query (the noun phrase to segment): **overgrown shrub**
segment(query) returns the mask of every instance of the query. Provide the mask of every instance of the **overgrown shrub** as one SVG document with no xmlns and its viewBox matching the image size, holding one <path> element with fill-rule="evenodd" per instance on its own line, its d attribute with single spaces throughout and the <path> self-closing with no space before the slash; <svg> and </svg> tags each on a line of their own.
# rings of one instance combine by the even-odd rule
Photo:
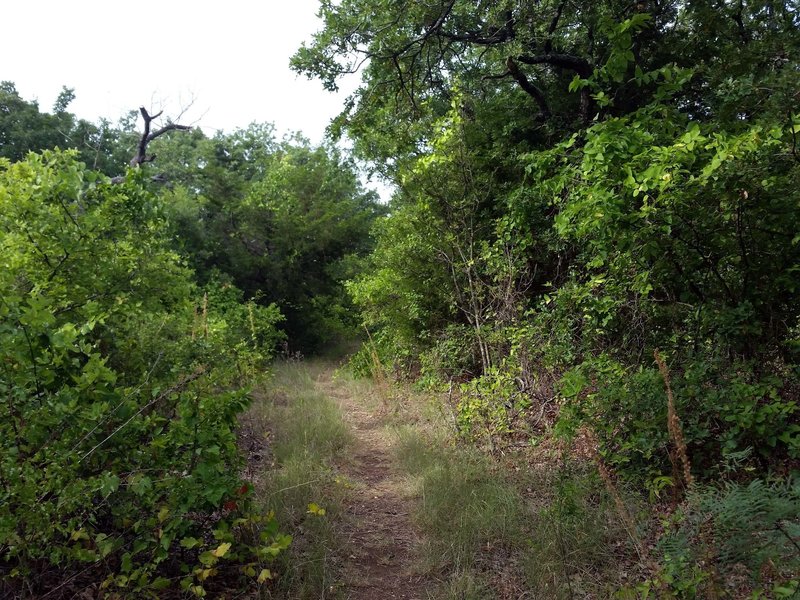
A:
<svg viewBox="0 0 800 600">
<path fill-rule="evenodd" d="M 230 288 L 197 289 L 178 256 L 170 250 L 163 208 L 156 197 L 145 190 L 136 171 L 118 186 L 75 161 L 73 152 L 33 154 L 19 163 L 0 162 L 0 395 L 0 587 L 36 596 L 70 573 L 88 574 L 89 580 L 142 596 L 175 583 L 165 576 L 181 576 L 183 586 L 198 595 L 231 558 L 241 559 L 246 573 L 258 578 L 254 566 L 286 546 L 270 518 L 233 520 L 247 504 L 247 488 L 237 475 L 240 460 L 235 443 L 236 418 L 249 402 L 238 380 L 236 364 L 262 364 L 271 355 L 279 312 L 238 304 L 239 293 Z M 253 547 L 231 546 L 235 526 L 263 527 L 264 535 Z"/>
</svg>

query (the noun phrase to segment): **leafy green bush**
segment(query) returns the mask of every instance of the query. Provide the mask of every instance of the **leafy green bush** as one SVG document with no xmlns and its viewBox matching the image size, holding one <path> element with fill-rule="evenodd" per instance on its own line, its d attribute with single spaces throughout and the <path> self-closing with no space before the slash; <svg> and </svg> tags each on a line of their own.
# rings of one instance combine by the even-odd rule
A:
<svg viewBox="0 0 800 600">
<path fill-rule="evenodd" d="M 487 439 L 491 448 L 494 436 L 502 436 L 512 432 L 516 417 L 531 405 L 530 397 L 518 389 L 513 373 L 504 364 L 501 368 L 493 367 L 481 376 L 461 385 L 461 397 L 459 398 L 457 420 L 460 429 L 465 436 L 477 441 Z"/>
<path fill-rule="evenodd" d="M 0 161 L 0 374 L 0 569 L 5 585 L 17 587 L 24 581 L 30 593 L 54 583 L 40 574 L 55 578 L 82 565 L 95 566 L 94 579 L 132 590 L 155 590 L 171 584 L 163 575 L 178 572 L 176 563 L 184 562 L 185 586 L 201 596 L 202 582 L 215 573 L 221 558 L 243 557 L 230 549 L 228 517 L 247 505 L 247 489 L 236 474 L 240 459 L 235 442 L 236 416 L 248 405 L 248 397 L 235 380 L 237 362 L 262 362 L 270 356 L 279 314 L 273 308 L 254 311 L 237 304 L 237 292 L 212 288 L 204 300 L 178 256 L 170 249 L 163 207 L 143 186 L 134 171 L 118 186 L 76 162 L 73 153 L 46 152 L 15 164 Z M 209 571 L 191 571 L 192 555 Z M 278 535 L 267 522 L 267 546 Z"/>
<path fill-rule="evenodd" d="M 797 403 L 786 393 L 791 391 L 791 384 L 774 375 L 760 375 L 752 363 L 706 360 L 697 360 L 671 377 L 676 403 L 694 471 L 706 477 L 716 476 L 720 464 L 729 456 L 751 450 L 748 462 L 752 466 L 779 456 L 796 459 L 800 440 Z M 663 379 L 656 368 L 630 368 L 606 355 L 602 355 L 565 374 L 561 382 L 561 391 L 567 399 L 562 412 L 560 428 L 570 429 L 589 422 L 597 434 L 605 459 L 620 472 L 647 482 L 671 476 L 670 440 L 667 428 L 667 403 Z M 603 381 L 603 386 L 592 386 L 592 381 Z"/>
<path fill-rule="evenodd" d="M 419 358 L 422 382 L 434 385 L 438 382 L 461 381 L 470 378 L 480 371 L 480 359 L 477 355 L 474 332 L 467 326 L 460 324 L 449 324 L 435 339 L 430 348 L 421 353 Z"/>
<path fill-rule="evenodd" d="M 208 316 L 207 327 L 211 336 L 219 339 L 222 347 L 232 350 L 236 359 L 232 364 L 244 375 L 255 376 L 280 342 L 285 340 L 286 334 L 275 327 L 285 319 L 275 303 L 265 306 L 251 299 L 245 302 L 242 291 L 237 288 L 222 274 L 215 273 L 203 289 L 205 293 L 203 302 L 207 303 Z M 200 336 L 201 315 L 196 313 L 194 327 L 196 336 Z"/>
</svg>

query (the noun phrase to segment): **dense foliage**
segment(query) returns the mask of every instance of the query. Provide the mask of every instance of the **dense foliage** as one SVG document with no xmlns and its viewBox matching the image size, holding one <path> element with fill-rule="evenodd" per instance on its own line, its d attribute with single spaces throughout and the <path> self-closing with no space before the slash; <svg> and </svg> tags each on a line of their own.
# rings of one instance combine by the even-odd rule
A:
<svg viewBox="0 0 800 600">
<path fill-rule="evenodd" d="M 126 596 L 159 595 L 164 588 L 179 588 L 198 597 L 227 586 L 265 585 L 272 575 L 266 565 L 290 544 L 273 516 L 260 514 L 239 474 L 242 464 L 236 436 L 239 415 L 249 403 L 249 387 L 264 377 L 270 359 L 280 350 L 311 350 L 349 335 L 358 321 L 349 315 L 342 280 L 353 275 L 370 246 L 369 230 L 381 211 L 373 194 L 362 190 L 354 164 L 332 147 L 312 147 L 300 136 L 276 142 L 271 125 L 258 125 L 208 139 L 199 129 L 156 139 L 149 149 L 159 160 L 125 171 L 138 138 L 131 115 L 115 127 L 78 120 L 66 110 L 74 94 L 65 87 L 51 114 L 24 100 L 7 81 L 0 86 L 0 244 L 4 260 L 0 280 L 0 383 L 4 399 L 0 409 L 0 591 L 36 597 L 47 589 L 70 595 L 72 587 L 113 590 Z"/>
<path fill-rule="evenodd" d="M 137 140 L 134 129 L 137 115 L 134 111 L 122 118 L 116 127 L 105 119 L 96 124 L 77 118 L 67 110 L 75 97 L 74 90 L 64 87 L 54 103 L 52 113 L 41 112 L 37 102 L 23 100 L 12 82 L 2 81 L 0 85 L 0 156 L 15 161 L 24 159 L 28 152 L 57 148 L 74 148 L 83 163 L 108 175 L 118 175 L 124 172 Z"/>
<path fill-rule="evenodd" d="M 282 318 L 275 306 L 242 305 L 230 285 L 198 288 L 170 245 L 163 202 L 142 187 L 140 174 L 132 171 L 120 185 L 78 163 L 73 153 L 47 152 L 16 163 L 0 162 L 0 243 L 4 257 L 0 285 L 2 385 L 0 546 L 6 582 L 34 595 L 58 583 L 60 569 L 70 570 L 81 564 L 95 565 L 94 577 L 110 575 L 104 584 L 131 590 L 155 590 L 172 584 L 161 575 L 174 574 L 179 555 L 186 564 L 185 587 L 196 587 L 211 574 L 193 575 L 191 571 L 213 523 L 218 540 L 208 552 L 232 540 L 228 518 L 208 519 L 228 502 L 231 516 L 246 490 L 237 476 L 236 416 L 247 403 L 248 370 L 262 368 L 280 336 L 275 326 Z M 246 552 L 240 558 L 257 560 Z"/>
<path fill-rule="evenodd" d="M 352 336 L 358 324 L 341 282 L 353 276 L 373 244 L 370 232 L 374 220 L 385 212 L 375 193 L 363 189 L 356 164 L 333 145 L 314 147 L 298 134 L 278 141 L 270 124 L 251 124 L 247 128 L 208 137 L 198 128 L 177 136 L 161 136 L 148 146 L 156 162 L 142 167 L 152 181 L 143 184 L 162 198 L 174 242 L 173 247 L 193 269 L 199 282 L 230 281 L 261 306 L 277 304 L 285 318 L 280 327 L 287 335 L 286 344 L 293 351 L 312 352 Z M 50 113 L 41 112 L 37 103 L 23 100 L 11 82 L 0 83 L 0 154 L 14 161 L 24 158 L 28 152 L 56 148 L 74 148 L 83 163 L 110 176 L 122 176 L 138 142 L 135 112 L 126 116 L 115 126 L 104 120 L 97 125 L 78 119 L 66 110 L 75 94 L 66 87 Z"/>
<path fill-rule="evenodd" d="M 219 574 L 231 571 L 262 583 L 271 576 L 263 564 L 288 546 L 273 517 L 247 513 L 248 489 L 237 477 L 236 416 L 247 404 L 246 388 L 282 343 L 286 352 L 320 350 L 366 326 L 368 339 L 352 364 L 370 373 L 387 366 L 455 399 L 455 425 L 465 441 L 497 453 L 519 445 L 573 446 L 593 459 L 631 540 L 628 555 L 638 555 L 640 580 L 618 591 L 621 597 L 790 597 L 800 590 L 800 516 L 797 503 L 800 456 L 800 86 L 800 8 L 796 0 L 664 0 L 579 2 L 322 0 L 323 29 L 291 59 L 293 68 L 335 90 L 340 77 L 359 70 L 363 81 L 330 130 L 353 141 L 355 154 L 398 187 L 388 208 L 361 187 L 355 162 L 330 144 L 314 147 L 298 136 L 277 140 L 269 124 L 208 136 L 198 129 L 152 141 L 156 161 L 125 170 L 137 136 L 130 115 L 116 126 L 83 122 L 66 111 L 74 93 L 65 87 L 50 114 L 20 97 L 12 83 L 0 83 L 0 388 L 0 568 L 5 584 L 33 596 L 68 572 L 93 578 L 132 594 L 156 593 L 176 578 L 187 591 L 203 596 Z M 638 531 L 618 489 L 635 489 L 651 515 Z"/>
<path fill-rule="evenodd" d="M 797 511 L 776 510 L 767 524 L 752 518 L 768 501 L 765 484 L 743 491 L 736 485 L 776 478 L 791 489 L 800 456 L 800 367 L 798 362 L 800 245 L 798 72 L 800 68 L 800 11 L 793 1 L 593 3 L 500 1 L 420 3 L 350 0 L 322 4 L 323 30 L 293 58 L 294 67 L 334 88 L 339 77 L 363 65 L 363 83 L 333 129 L 354 137 L 356 151 L 399 185 L 388 217 L 377 226 L 378 244 L 366 273 L 354 279 L 349 288 L 373 336 L 355 364 L 373 368 L 375 355 L 430 384 L 461 382 L 458 422 L 465 436 L 494 448 L 505 441 L 552 434 L 590 438 L 604 468 L 644 488 L 652 499 L 681 498 L 684 488 L 725 477 L 732 487 L 697 492 L 687 502 L 712 521 L 710 505 L 727 507 L 725 519 L 747 525 L 743 536 L 761 545 L 762 528 L 789 527 L 789 541 L 798 537 Z M 701 527 L 683 535 L 691 547 L 676 564 L 665 549 L 659 589 L 683 597 L 714 597 L 727 583 L 703 558 L 707 544 Z M 788 554 L 773 554 L 747 564 L 756 580 L 769 564 L 777 581 L 794 574 L 800 557 L 790 543 Z"/>
<path fill-rule="evenodd" d="M 199 132 L 152 144 L 159 157 L 158 169 L 175 185 L 167 195 L 180 248 L 202 279 L 218 272 L 225 274 L 249 297 L 256 297 L 260 303 L 277 303 L 287 320 L 283 326 L 291 349 L 310 352 L 351 333 L 358 320 L 351 318 L 350 304 L 341 283 L 351 275 L 372 246 L 369 233 L 373 222 L 383 212 L 374 193 L 363 190 L 354 165 L 333 147 L 312 147 L 300 137 L 277 142 L 270 127 L 253 125 L 247 129 L 208 139 Z"/>
</svg>

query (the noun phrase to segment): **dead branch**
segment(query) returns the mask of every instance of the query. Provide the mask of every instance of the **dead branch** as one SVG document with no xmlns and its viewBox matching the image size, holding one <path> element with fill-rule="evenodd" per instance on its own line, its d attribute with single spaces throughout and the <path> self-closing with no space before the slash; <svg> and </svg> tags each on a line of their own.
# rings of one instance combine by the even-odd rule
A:
<svg viewBox="0 0 800 600">
<path fill-rule="evenodd" d="M 152 122 L 157 119 L 162 115 L 163 111 L 160 111 L 154 115 L 150 115 L 144 106 L 139 109 L 144 121 L 144 130 L 138 144 L 136 153 L 129 163 L 132 168 L 136 168 L 145 163 L 152 162 L 157 158 L 155 154 L 147 155 L 147 148 L 150 142 L 163 135 L 171 131 L 189 131 L 193 127 L 186 125 L 182 125 L 169 121 L 162 127 L 152 131 Z M 163 174 L 158 174 L 150 178 L 153 182 L 160 183 L 166 182 L 168 178 Z M 125 176 L 116 176 L 110 179 L 113 184 L 119 184 L 125 181 Z M 186 110 L 185 108 L 181 113 L 178 118 L 184 114 Z"/>
<path fill-rule="evenodd" d="M 146 155 L 147 147 L 150 142 L 170 131 L 177 130 L 187 131 L 192 127 L 169 122 L 164 126 L 156 130 L 151 132 L 151 123 L 161 115 L 163 111 L 151 116 L 144 107 L 140 107 L 140 112 L 144 121 L 144 131 L 141 137 L 137 150 L 137 154 L 130 160 L 130 167 L 136 167 L 147 162 L 155 161 L 156 155 Z"/>
</svg>

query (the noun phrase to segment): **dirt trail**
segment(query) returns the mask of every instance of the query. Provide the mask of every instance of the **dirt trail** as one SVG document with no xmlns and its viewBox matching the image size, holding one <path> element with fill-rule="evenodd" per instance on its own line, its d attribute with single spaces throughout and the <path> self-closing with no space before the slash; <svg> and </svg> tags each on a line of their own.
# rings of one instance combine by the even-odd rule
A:
<svg viewBox="0 0 800 600">
<path fill-rule="evenodd" d="M 353 483 L 353 490 L 344 507 L 345 518 L 342 533 L 347 539 L 347 554 L 344 558 L 344 582 L 347 598 L 353 600 L 423 600 L 428 597 L 425 578 L 414 572 L 415 549 L 419 547 L 419 539 L 410 520 L 413 502 L 404 491 L 403 479 L 390 462 L 391 441 L 380 414 L 368 407 L 365 399 L 356 397 L 346 386 L 337 384 L 333 379 L 331 371 L 325 370 L 316 381 L 318 389 L 339 404 L 346 422 L 352 427 L 354 438 L 352 454 L 340 467 L 341 472 Z"/>
</svg>

